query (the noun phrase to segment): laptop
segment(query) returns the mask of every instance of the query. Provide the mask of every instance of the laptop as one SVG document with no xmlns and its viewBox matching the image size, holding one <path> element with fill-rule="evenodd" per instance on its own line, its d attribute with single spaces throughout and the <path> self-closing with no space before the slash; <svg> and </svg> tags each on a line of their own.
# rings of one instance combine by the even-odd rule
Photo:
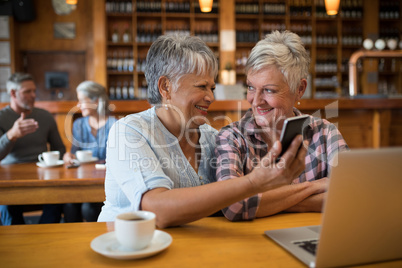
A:
<svg viewBox="0 0 402 268">
<path fill-rule="evenodd" d="M 332 168 L 327 196 L 323 211 L 321 226 L 311 226 L 265 231 L 266 235 L 310 267 L 325 267 L 346 266 L 391 260 L 402 258 L 401 244 L 402 240 L 402 147 L 397 148 L 373 149 L 361 149 L 338 153 L 338 166 Z"/>
</svg>

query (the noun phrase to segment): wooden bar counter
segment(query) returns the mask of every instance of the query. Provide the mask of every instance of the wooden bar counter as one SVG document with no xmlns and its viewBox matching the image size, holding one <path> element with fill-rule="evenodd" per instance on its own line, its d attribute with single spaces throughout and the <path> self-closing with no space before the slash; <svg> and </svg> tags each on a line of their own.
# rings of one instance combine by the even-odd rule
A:
<svg viewBox="0 0 402 268">
<path fill-rule="evenodd" d="M 402 98 L 396 99 L 372 98 L 356 99 L 343 98 L 339 99 L 303 99 L 297 107 L 303 112 L 319 117 L 324 118 L 337 125 L 345 139 L 351 148 L 373 148 L 393 146 L 402 146 Z M 56 120 L 64 142 L 68 150 L 71 146 L 71 130 L 72 122 L 76 116 L 80 116 L 79 109 L 76 107 L 77 101 L 37 101 L 35 106 L 45 109 L 54 114 Z M 245 100 L 229 100 L 225 101 L 215 101 L 211 106 L 208 113 L 209 124 L 218 129 L 234 121 L 239 120 L 244 113 L 250 108 L 250 104 Z M 151 107 L 147 101 L 143 100 L 137 101 L 111 101 L 110 107 L 113 115 L 120 117 L 133 113 L 141 112 Z M 0 109 L 8 104 L 6 103 L 0 103 Z"/>
</svg>

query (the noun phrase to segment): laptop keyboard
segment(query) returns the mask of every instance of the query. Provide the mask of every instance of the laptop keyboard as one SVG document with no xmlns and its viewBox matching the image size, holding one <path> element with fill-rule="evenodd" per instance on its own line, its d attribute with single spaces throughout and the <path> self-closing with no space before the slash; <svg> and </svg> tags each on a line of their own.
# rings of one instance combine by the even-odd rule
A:
<svg viewBox="0 0 402 268">
<path fill-rule="evenodd" d="M 318 243 L 318 239 L 312 239 L 314 240 L 299 241 L 295 241 L 292 243 L 302 248 L 307 251 L 313 255 L 316 255 L 316 250 Z"/>
</svg>

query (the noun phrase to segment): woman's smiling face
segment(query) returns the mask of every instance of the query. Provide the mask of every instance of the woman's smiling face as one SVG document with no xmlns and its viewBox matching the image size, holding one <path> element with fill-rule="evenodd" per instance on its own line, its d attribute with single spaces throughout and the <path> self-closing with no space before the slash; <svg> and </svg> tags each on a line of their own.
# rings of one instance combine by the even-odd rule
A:
<svg viewBox="0 0 402 268">
<path fill-rule="evenodd" d="M 247 101 L 251 104 L 256 123 L 259 127 L 264 128 L 268 127 L 272 128 L 274 127 L 278 130 L 282 129 L 284 119 L 290 117 L 295 116 L 293 110 L 294 104 L 299 98 L 297 94 L 292 92 L 291 91 L 287 83 L 283 74 L 274 66 L 269 66 L 255 72 L 251 72 L 247 77 Z"/>
<path fill-rule="evenodd" d="M 170 94 L 171 94 L 170 104 L 176 108 L 174 109 L 180 111 L 186 124 L 191 128 L 196 128 L 205 123 L 206 122 L 207 111 L 210 105 L 214 100 L 214 96 L 213 92 L 215 88 L 214 78 L 207 74 L 202 75 L 188 74 L 181 79 L 177 90 L 172 90 Z M 176 119 L 180 120 L 179 117 Z"/>
</svg>

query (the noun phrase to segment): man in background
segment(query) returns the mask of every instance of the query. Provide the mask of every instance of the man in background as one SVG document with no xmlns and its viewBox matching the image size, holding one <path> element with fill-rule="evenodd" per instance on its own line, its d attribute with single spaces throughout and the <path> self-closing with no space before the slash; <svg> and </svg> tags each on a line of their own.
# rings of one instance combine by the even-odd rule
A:
<svg viewBox="0 0 402 268">
<path fill-rule="evenodd" d="M 32 76 L 25 73 L 15 73 L 7 80 L 7 91 L 10 96 L 10 105 L 0 110 L 0 160 L 2 165 L 29 162 L 37 162 L 39 154 L 48 150 L 48 144 L 51 151 L 59 151 L 62 157 L 66 150 L 58 131 L 56 122 L 51 114 L 45 110 L 34 107 L 36 95 L 36 86 Z M 24 210 L 24 206 L 8 206 L 0 205 L 1 221 L 2 225 L 19 224 L 25 224 L 24 219 L 22 214 Z M 40 223 L 53 223 L 60 222 L 62 205 L 44 205 Z"/>
</svg>

